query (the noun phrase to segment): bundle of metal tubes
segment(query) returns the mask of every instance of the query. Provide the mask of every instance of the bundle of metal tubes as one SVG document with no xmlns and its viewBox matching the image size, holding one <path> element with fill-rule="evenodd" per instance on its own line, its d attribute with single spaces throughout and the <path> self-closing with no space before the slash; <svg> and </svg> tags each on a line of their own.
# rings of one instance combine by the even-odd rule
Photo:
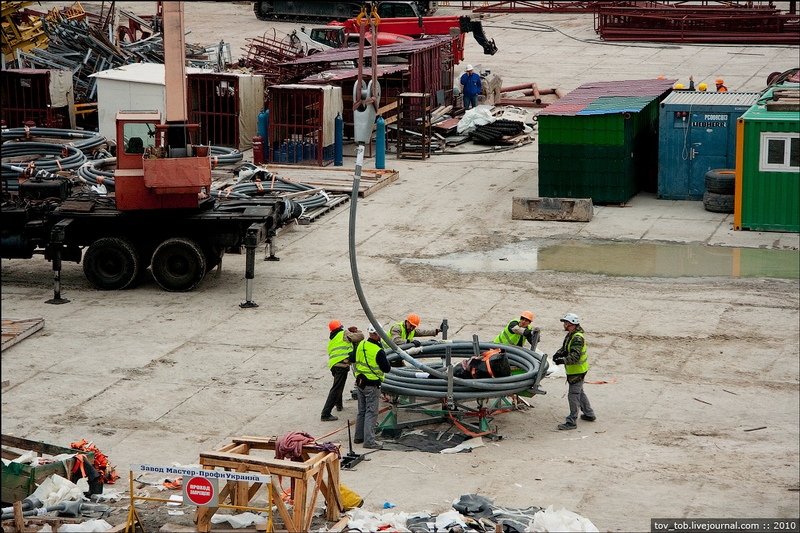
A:
<svg viewBox="0 0 800 533">
<path fill-rule="evenodd" d="M 35 142 L 13 142 L 2 145 L 2 159 L 15 159 L 24 160 L 24 162 L 8 163 L 2 163 L 2 171 L 0 175 L 4 183 L 4 189 L 8 191 L 18 190 L 18 184 L 14 182 L 20 177 L 25 177 L 28 173 L 32 176 L 36 171 L 42 170 L 53 173 L 61 171 L 67 171 L 79 168 L 87 161 L 87 156 L 80 150 L 74 146 Z M 31 156 L 42 156 L 31 159 Z"/>
<path fill-rule="evenodd" d="M 78 169 L 78 176 L 85 182 L 91 185 L 98 184 L 102 184 L 109 190 L 114 190 L 114 170 L 103 170 L 107 168 L 116 166 L 116 157 L 106 157 L 106 158 L 90 160 Z"/>
<path fill-rule="evenodd" d="M 281 178 L 267 170 L 251 163 L 245 163 L 238 169 L 239 177 L 239 182 L 232 187 L 221 190 L 212 191 L 212 195 L 221 199 L 238 199 L 249 198 L 265 194 L 271 194 L 286 197 L 290 197 L 305 210 L 323 206 L 329 201 L 329 197 L 324 190 L 303 183 L 291 181 Z M 307 198 L 297 198 L 306 194 Z"/>
<path fill-rule="evenodd" d="M 107 144 L 107 139 L 98 133 L 82 130 L 36 127 L 28 128 L 21 127 L 2 130 L 2 141 L 4 144 L 11 141 L 40 141 L 43 139 L 64 139 L 63 144 L 67 144 L 75 147 L 82 151 L 84 154 L 91 155 L 99 148 Z M 3 150 L 5 158 L 6 147 L 4 145 Z"/>
<path fill-rule="evenodd" d="M 401 359 L 413 365 L 398 368 L 393 366 L 391 373 L 386 374 L 382 387 L 384 391 L 400 395 L 439 398 L 446 398 L 448 394 L 448 370 L 445 364 L 448 350 L 453 365 L 461 364 L 461 360 L 476 356 L 485 351 L 498 348 L 505 352 L 512 368 L 519 368 L 523 372 L 506 377 L 474 379 L 453 378 L 452 398 L 457 399 L 494 398 L 515 394 L 536 387 L 539 379 L 544 376 L 548 368 L 547 355 L 516 346 L 475 341 L 443 341 L 434 340 L 423 342 L 419 348 L 411 344 L 400 345 L 401 353 L 390 350 L 386 353 L 390 362 Z M 421 363 L 418 359 L 435 359 L 435 363 L 427 364 Z M 420 371 L 430 375 L 426 377 L 417 377 Z"/>
</svg>

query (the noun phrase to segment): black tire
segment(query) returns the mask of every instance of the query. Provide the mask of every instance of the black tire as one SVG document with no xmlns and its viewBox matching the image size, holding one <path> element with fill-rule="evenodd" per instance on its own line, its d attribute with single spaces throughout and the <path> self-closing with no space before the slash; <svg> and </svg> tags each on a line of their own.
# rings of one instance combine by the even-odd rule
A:
<svg viewBox="0 0 800 533">
<path fill-rule="evenodd" d="M 97 240 L 88 247 L 83 259 L 83 270 L 88 281 L 98 289 L 107 290 L 119 290 L 128 287 L 139 275 L 140 261 L 135 248 L 131 243 L 121 238 L 104 237 Z"/>
<path fill-rule="evenodd" d="M 707 211 L 719 213 L 734 213 L 734 195 L 730 194 L 719 194 L 706 191 L 703 197 L 703 203 L 704 207 Z"/>
<path fill-rule="evenodd" d="M 206 263 L 205 256 L 201 248 L 195 241 L 185 238 L 170 238 L 161 243 L 155 250 L 153 254 L 151 264 L 153 276 L 158 284 L 165 290 L 175 292 L 189 291 L 196 287 L 204 278 L 206 271 Z"/>
<path fill-rule="evenodd" d="M 735 190 L 735 169 L 716 169 L 714 170 L 709 170 L 705 175 L 705 190 L 712 193 L 727 195 L 734 194 Z"/>
</svg>

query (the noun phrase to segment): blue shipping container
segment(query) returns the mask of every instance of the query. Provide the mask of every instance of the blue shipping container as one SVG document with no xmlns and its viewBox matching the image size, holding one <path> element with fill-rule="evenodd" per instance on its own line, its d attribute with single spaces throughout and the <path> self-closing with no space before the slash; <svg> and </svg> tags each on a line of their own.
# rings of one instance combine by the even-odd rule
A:
<svg viewBox="0 0 800 533">
<path fill-rule="evenodd" d="M 675 91 L 661 102 L 659 113 L 658 186 L 658 198 L 673 200 L 702 200 L 705 189 L 705 173 L 712 169 L 735 169 L 736 121 L 758 99 L 759 93 Z"/>
</svg>

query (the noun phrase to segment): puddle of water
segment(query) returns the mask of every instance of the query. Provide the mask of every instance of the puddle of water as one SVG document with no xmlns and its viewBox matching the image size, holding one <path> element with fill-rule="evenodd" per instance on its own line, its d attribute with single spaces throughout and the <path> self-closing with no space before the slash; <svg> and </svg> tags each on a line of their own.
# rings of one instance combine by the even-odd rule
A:
<svg viewBox="0 0 800 533">
<path fill-rule="evenodd" d="M 417 259 L 402 259 L 399 264 L 423 264 L 465 272 L 528 272 L 540 270 L 602 274 L 613 276 L 648 277 L 742 277 L 800 279 L 800 252 L 788 250 L 775 250 L 744 248 L 727 248 L 692 245 L 643 243 L 587 243 L 570 241 L 560 244 L 542 246 L 529 242 L 517 243 L 486 252 L 448 254 L 437 258 Z"/>
</svg>

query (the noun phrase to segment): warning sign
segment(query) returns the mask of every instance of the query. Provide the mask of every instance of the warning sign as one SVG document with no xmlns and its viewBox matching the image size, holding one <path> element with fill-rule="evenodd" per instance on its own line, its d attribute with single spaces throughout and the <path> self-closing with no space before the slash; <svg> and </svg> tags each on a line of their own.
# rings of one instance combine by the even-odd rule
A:
<svg viewBox="0 0 800 533">
<path fill-rule="evenodd" d="M 216 479 L 208 479 L 204 477 L 190 477 L 184 484 L 183 488 L 184 504 L 209 507 L 216 507 L 218 504 L 218 483 Z"/>
</svg>

